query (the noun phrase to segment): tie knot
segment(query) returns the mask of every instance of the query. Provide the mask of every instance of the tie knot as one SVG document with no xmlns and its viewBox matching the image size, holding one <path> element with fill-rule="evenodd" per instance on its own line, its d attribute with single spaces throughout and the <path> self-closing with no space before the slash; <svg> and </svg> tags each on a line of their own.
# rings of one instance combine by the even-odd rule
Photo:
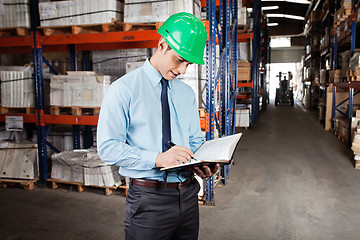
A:
<svg viewBox="0 0 360 240">
<path fill-rule="evenodd" d="M 163 88 L 168 86 L 168 79 L 167 81 L 164 77 L 163 79 L 162 77 L 161 82 Z"/>
</svg>

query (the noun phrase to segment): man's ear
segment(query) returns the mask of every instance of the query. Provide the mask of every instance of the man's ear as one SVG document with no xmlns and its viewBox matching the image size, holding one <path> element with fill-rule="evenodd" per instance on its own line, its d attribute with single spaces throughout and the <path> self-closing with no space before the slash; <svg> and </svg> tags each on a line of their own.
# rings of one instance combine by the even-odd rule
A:
<svg viewBox="0 0 360 240">
<path fill-rule="evenodd" d="M 158 48 L 161 52 L 165 53 L 163 52 L 166 52 L 167 46 L 168 46 L 164 39 L 164 38 L 161 37 L 158 43 Z"/>
</svg>

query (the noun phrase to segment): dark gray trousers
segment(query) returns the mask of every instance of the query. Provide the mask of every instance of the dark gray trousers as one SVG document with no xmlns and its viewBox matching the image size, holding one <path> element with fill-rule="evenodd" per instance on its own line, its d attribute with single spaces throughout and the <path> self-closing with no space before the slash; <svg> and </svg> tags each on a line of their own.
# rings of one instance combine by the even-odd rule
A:
<svg viewBox="0 0 360 240">
<path fill-rule="evenodd" d="M 194 240 L 198 239 L 199 221 L 199 211 L 197 194 L 200 188 L 196 178 L 191 183 L 181 190 L 173 188 L 160 189 L 137 186 L 131 183 L 126 200 L 126 207 L 125 228 L 126 240 L 174 240 Z"/>
</svg>

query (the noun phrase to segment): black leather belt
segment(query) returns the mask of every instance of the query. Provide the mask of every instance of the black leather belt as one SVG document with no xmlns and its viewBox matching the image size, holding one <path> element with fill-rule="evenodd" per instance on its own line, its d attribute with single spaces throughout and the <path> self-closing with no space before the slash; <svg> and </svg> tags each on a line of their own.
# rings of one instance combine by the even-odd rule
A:
<svg viewBox="0 0 360 240">
<path fill-rule="evenodd" d="M 153 188 L 162 188 L 163 186 L 163 182 L 161 181 L 152 180 L 140 179 L 131 179 L 132 183 L 139 186 Z M 195 178 L 193 174 L 192 176 L 188 177 L 185 181 L 181 182 L 177 182 L 173 183 L 167 182 L 166 184 L 166 188 L 172 188 L 179 189 L 179 190 L 185 187 L 191 183 L 194 179 Z"/>
</svg>

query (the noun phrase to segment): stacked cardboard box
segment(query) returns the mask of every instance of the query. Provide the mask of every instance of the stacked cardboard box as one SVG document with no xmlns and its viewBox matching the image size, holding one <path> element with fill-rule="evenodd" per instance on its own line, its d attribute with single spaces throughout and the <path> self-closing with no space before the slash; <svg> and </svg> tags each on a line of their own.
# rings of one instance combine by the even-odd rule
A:
<svg viewBox="0 0 360 240">
<path fill-rule="evenodd" d="M 109 187 L 116 186 L 120 185 L 121 180 L 119 179 L 121 178 L 118 172 L 118 167 L 105 164 L 99 157 L 95 150 L 75 150 L 73 151 L 68 151 L 57 153 L 52 155 L 52 163 L 51 178 L 65 181 L 69 181 L 78 183 L 82 183 L 88 186 L 105 186 Z"/>
<path fill-rule="evenodd" d="M 201 4 L 200 0 L 165 0 L 161 1 L 157 0 L 151 0 L 147 1 L 141 0 L 125 0 L 124 22 L 131 23 L 142 23 L 163 22 L 170 16 L 176 13 L 181 12 L 187 12 L 195 15 L 196 17 L 201 18 Z"/>
<path fill-rule="evenodd" d="M 54 75 L 51 77 L 50 90 L 50 105 L 55 106 L 78 107 L 101 107 L 101 103 L 105 93 L 107 89 L 110 84 L 110 76 L 104 75 L 98 75 L 94 72 L 87 72 L 79 71 L 77 72 L 68 72 L 68 75 Z"/>
<path fill-rule="evenodd" d="M 352 131 L 353 137 L 352 146 L 351 150 L 352 149 L 354 153 L 355 167 L 355 168 L 360 169 L 360 110 L 356 110 L 356 116 L 352 118 Z"/>
<path fill-rule="evenodd" d="M 242 60 L 238 60 L 237 67 L 237 77 L 238 81 L 247 81 L 247 82 L 251 81 L 251 62 Z"/>
<path fill-rule="evenodd" d="M 124 6 L 122 2 L 118 0 L 73 0 L 71 1 L 65 1 L 43 2 L 39 3 L 39 8 L 40 20 L 41 26 L 53 26 L 76 25 L 95 24 L 110 23 L 116 20 L 122 21 L 123 19 Z"/>
<path fill-rule="evenodd" d="M 29 0 L 3 0 L 1 1 L 0 2 L 0 28 L 22 27 L 30 27 L 30 17 Z"/>
<path fill-rule="evenodd" d="M 339 26 L 341 22 L 345 21 L 347 17 L 351 14 L 352 8 L 352 0 L 342 0 L 341 2 L 341 6 L 334 14 L 334 27 L 335 27 Z"/>
<path fill-rule="evenodd" d="M 12 68 L 8 68 L 9 70 L 4 71 L 0 71 L 1 89 L 1 106 L 4 107 L 14 108 L 17 107 L 21 108 L 30 107 L 35 107 L 34 88 L 34 81 L 32 77 L 32 73 L 30 67 L 14 67 Z"/>
<path fill-rule="evenodd" d="M 322 85 L 326 84 L 327 80 L 327 71 L 325 69 L 321 69 L 320 72 L 320 84 Z"/>
<path fill-rule="evenodd" d="M 336 69 L 334 72 L 334 82 L 342 82 L 342 79 L 341 74 L 342 70 L 340 69 Z"/>
</svg>

